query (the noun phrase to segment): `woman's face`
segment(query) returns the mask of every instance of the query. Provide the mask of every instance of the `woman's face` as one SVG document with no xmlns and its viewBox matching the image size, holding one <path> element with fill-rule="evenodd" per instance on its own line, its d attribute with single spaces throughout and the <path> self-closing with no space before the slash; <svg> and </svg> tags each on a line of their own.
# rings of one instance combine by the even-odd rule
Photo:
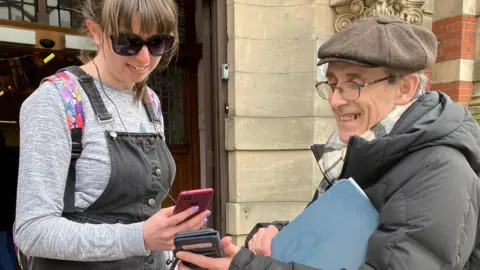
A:
<svg viewBox="0 0 480 270">
<path fill-rule="evenodd" d="M 102 60 L 107 70 L 105 72 L 109 74 L 117 84 L 118 87 L 125 89 L 131 89 L 135 83 L 139 83 L 146 79 L 149 74 L 157 67 L 162 56 L 155 56 L 151 55 L 147 47 L 148 46 L 143 46 L 139 52 L 132 56 L 123 56 L 116 53 L 112 47 L 112 40 L 110 36 L 104 33 L 97 35 L 93 33 L 95 42 L 96 42 L 100 49 L 98 56 L 103 58 Z M 132 24 L 133 33 L 121 33 L 124 34 L 132 34 L 137 35 L 143 39 L 144 41 L 157 34 L 157 33 L 140 34 L 141 25 L 140 14 L 138 14 L 134 16 L 133 15 Z"/>
</svg>

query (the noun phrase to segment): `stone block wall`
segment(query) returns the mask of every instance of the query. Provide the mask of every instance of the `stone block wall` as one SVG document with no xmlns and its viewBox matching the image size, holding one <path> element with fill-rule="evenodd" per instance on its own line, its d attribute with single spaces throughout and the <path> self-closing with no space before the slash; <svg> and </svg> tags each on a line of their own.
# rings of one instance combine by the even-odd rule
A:
<svg viewBox="0 0 480 270">
<path fill-rule="evenodd" d="M 258 222 L 265 222 L 277 220 L 290 220 L 299 214 L 311 198 L 320 179 L 318 169 L 309 147 L 315 142 L 325 142 L 335 125 L 328 108 L 328 103 L 320 99 L 315 90 L 317 37 L 329 38 L 334 32 L 334 14 L 328 0 L 227 0 L 228 61 L 231 73 L 228 85 L 229 116 L 226 122 L 226 148 L 229 152 L 229 201 L 227 209 L 227 233 L 233 236 L 236 243 L 242 244 L 250 229 Z"/>
</svg>

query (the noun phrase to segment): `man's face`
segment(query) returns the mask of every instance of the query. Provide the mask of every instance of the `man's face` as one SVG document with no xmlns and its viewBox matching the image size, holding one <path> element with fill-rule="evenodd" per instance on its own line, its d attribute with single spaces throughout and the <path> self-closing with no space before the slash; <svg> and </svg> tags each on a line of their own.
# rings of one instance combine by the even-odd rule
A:
<svg viewBox="0 0 480 270">
<path fill-rule="evenodd" d="M 391 84 L 387 80 L 364 87 L 360 88 L 360 92 L 358 98 L 352 101 L 345 100 L 338 89 L 335 89 L 329 102 L 338 126 L 338 133 L 341 141 L 347 143 L 350 137 L 355 135 L 360 136 L 379 122 L 391 112 L 398 101 L 399 83 Z M 389 76 L 385 68 L 365 68 L 351 64 L 336 62 L 331 62 L 328 66 L 327 75 L 328 83 L 339 86 L 343 83 L 348 81 L 352 81 L 359 84 L 363 84 Z"/>
</svg>

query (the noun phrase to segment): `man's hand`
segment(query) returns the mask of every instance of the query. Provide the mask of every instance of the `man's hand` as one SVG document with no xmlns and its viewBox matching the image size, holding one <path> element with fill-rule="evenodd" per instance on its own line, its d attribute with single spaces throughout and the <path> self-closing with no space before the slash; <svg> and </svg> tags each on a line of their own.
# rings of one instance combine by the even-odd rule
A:
<svg viewBox="0 0 480 270">
<path fill-rule="evenodd" d="M 225 257 L 223 258 L 211 258 L 204 256 L 188 252 L 179 252 L 175 255 L 179 260 L 192 263 L 204 269 L 227 270 L 236 254 L 239 252 L 240 248 L 232 244 L 232 240 L 231 237 L 224 237 L 221 242 Z M 179 270 L 188 270 L 190 269 L 181 263 L 179 265 Z"/>
<path fill-rule="evenodd" d="M 273 237 L 275 237 L 279 232 L 279 230 L 273 225 L 271 225 L 266 228 L 260 228 L 256 234 L 252 237 L 248 243 L 249 250 L 253 252 L 255 254 L 260 254 L 266 256 L 271 256 L 271 244 Z"/>
</svg>

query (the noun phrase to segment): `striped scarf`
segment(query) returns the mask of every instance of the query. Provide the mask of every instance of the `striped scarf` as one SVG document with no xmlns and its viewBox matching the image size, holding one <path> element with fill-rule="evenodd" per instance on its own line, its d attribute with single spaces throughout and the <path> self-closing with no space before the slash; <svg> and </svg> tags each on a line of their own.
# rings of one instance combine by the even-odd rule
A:
<svg viewBox="0 0 480 270">
<path fill-rule="evenodd" d="M 342 171 L 344 164 L 344 160 L 347 149 L 347 144 L 341 141 L 338 135 L 338 130 L 336 130 L 329 138 L 325 146 L 325 149 L 322 157 L 318 162 L 320 169 L 324 176 L 317 189 L 318 189 L 319 194 L 323 194 L 329 186 L 337 181 Z M 365 132 L 361 137 L 367 141 L 371 141 L 377 138 L 388 136 L 398 120 L 416 99 L 407 104 L 402 106 L 396 106 L 390 113 L 371 129 Z"/>
</svg>

